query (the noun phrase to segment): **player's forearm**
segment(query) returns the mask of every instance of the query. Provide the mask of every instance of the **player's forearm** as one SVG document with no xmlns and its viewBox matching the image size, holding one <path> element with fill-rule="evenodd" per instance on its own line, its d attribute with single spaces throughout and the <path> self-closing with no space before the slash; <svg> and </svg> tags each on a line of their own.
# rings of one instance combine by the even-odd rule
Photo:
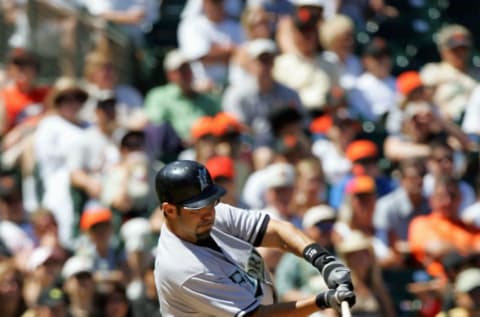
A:
<svg viewBox="0 0 480 317">
<path fill-rule="evenodd" d="M 298 256 L 302 256 L 304 251 L 305 247 L 315 242 L 305 235 L 302 231 L 297 228 L 292 224 L 287 222 L 278 220 L 270 219 L 267 231 L 262 241 L 261 246 L 266 247 L 271 247 L 278 248 L 283 250 L 294 254 Z"/>
<path fill-rule="evenodd" d="M 292 317 L 309 316 L 315 312 L 320 310 L 316 304 L 315 299 L 315 295 L 306 299 L 290 302 L 261 306 L 253 313 L 247 316 L 256 317 L 271 316 L 280 317 L 287 316 Z"/>
</svg>

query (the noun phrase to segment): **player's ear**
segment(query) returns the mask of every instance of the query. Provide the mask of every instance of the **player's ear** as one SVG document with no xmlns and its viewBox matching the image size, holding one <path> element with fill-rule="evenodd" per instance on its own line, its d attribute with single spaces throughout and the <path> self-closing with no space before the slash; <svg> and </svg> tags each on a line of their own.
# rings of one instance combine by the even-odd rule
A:
<svg viewBox="0 0 480 317">
<path fill-rule="evenodd" d="M 168 203 L 169 202 L 163 202 L 162 205 L 162 209 L 164 214 L 167 219 L 171 219 L 177 216 L 178 214 L 178 209 L 176 205 Z"/>
</svg>

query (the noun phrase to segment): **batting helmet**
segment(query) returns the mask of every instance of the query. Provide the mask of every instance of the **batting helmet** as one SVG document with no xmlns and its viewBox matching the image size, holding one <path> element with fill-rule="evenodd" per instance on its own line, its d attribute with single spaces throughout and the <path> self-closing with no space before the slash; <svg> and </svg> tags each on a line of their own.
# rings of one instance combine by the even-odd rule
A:
<svg viewBox="0 0 480 317">
<path fill-rule="evenodd" d="M 179 160 L 168 164 L 161 169 L 156 175 L 155 184 L 157 196 L 160 202 L 166 202 L 182 206 L 187 209 L 200 209 L 212 203 L 226 193 L 225 188 L 213 183 L 212 179 L 207 169 L 201 164 L 195 161 Z"/>
</svg>

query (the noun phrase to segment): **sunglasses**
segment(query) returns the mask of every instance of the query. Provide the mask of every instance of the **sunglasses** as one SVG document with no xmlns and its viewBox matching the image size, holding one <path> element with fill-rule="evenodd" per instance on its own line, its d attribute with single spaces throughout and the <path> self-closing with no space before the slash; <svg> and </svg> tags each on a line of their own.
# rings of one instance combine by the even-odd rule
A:
<svg viewBox="0 0 480 317">
<path fill-rule="evenodd" d="M 57 104 L 67 103 L 71 103 L 75 102 L 82 103 L 86 101 L 86 97 L 85 94 L 79 93 L 67 93 L 69 94 L 62 95 L 57 98 L 56 101 Z"/>
</svg>

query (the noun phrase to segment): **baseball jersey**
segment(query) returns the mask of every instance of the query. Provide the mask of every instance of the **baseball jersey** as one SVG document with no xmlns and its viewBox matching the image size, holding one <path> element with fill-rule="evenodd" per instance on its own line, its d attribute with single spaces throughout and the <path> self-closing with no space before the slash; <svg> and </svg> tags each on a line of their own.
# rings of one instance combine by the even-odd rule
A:
<svg viewBox="0 0 480 317">
<path fill-rule="evenodd" d="M 269 221 L 269 215 L 258 211 L 252 211 L 236 208 L 226 204 L 220 204 L 215 207 L 216 213 L 215 222 L 210 234 L 214 242 L 218 245 L 219 249 L 198 245 L 182 240 L 175 235 L 164 225 L 161 232 L 156 253 L 155 270 L 155 278 L 162 315 L 166 317 L 177 316 L 193 316 L 197 317 L 208 316 L 244 316 L 258 308 L 260 304 L 266 305 L 274 303 L 274 292 L 271 277 L 255 247 L 261 243 Z"/>
</svg>

